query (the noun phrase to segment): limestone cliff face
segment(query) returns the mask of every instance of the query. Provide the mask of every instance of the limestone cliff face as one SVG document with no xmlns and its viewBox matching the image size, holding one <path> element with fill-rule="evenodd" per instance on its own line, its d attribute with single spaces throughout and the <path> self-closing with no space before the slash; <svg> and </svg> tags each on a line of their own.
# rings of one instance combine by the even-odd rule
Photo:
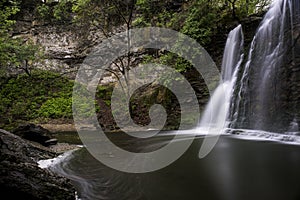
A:
<svg viewBox="0 0 300 200">
<path fill-rule="evenodd" d="M 44 51 L 44 55 L 45 59 L 43 59 L 37 64 L 39 68 L 52 70 L 64 72 L 76 69 L 81 62 L 82 62 L 92 46 L 93 46 L 100 42 L 104 37 L 99 33 L 85 32 L 82 30 L 76 30 L 75 26 L 70 24 L 66 25 L 61 25 L 45 24 L 36 21 L 32 18 L 28 18 L 26 19 L 22 19 L 17 21 L 15 28 L 13 33 L 14 37 L 20 37 L 26 40 L 30 39 L 36 44 L 40 45 Z"/>
<path fill-rule="evenodd" d="M 41 46 L 44 55 L 42 59 L 35 64 L 35 67 L 42 69 L 50 70 L 60 72 L 65 74 L 72 78 L 74 78 L 78 69 L 88 54 L 92 51 L 106 38 L 100 30 L 96 29 L 86 29 L 77 27 L 73 24 L 49 24 L 38 21 L 35 20 L 34 16 L 30 16 L 26 15 L 17 21 L 15 28 L 13 33 L 14 37 L 19 37 L 24 38 L 25 41 L 30 40 Z M 103 75 L 102 81 L 104 84 L 117 81 L 115 76 L 109 73 Z M 124 27 L 115 28 L 114 32 L 119 32 L 124 31 Z"/>
</svg>

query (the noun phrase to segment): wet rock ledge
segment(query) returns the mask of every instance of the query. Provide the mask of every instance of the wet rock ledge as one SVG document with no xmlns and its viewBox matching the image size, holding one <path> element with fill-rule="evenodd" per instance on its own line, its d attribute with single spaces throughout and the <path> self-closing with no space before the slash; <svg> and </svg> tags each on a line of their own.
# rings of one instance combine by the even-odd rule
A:
<svg viewBox="0 0 300 200">
<path fill-rule="evenodd" d="M 29 142 L 7 131 L 0 129 L 0 192 L 3 197 L 9 197 L 9 199 L 48 200 L 75 200 L 75 189 L 67 179 L 57 175 L 46 169 L 42 169 L 38 167 L 37 161 L 43 159 L 49 159 L 57 156 L 57 154 L 39 146 Z"/>
</svg>

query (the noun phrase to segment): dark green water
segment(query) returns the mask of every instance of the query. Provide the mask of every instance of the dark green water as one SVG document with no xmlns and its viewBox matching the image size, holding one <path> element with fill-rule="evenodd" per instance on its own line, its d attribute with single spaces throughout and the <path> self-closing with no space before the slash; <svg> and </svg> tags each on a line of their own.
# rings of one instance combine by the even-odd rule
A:
<svg viewBox="0 0 300 200">
<path fill-rule="evenodd" d="M 160 200 L 180 200 L 184 199 L 191 200 L 290 200 L 300 200 L 300 146 L 266 141 L 255 141 L 238 139 L 232 136 L 222 136 L 213 150 L 208 156 L 203 159 L 198 158 L 199 150 L 203 140 L 203 137 L 197 137 L 191 146 L 182 157 L 172 164 L 158 171 L 142 174 L 130 174 L 117 171 L 107 167 L 98 161 L 84 148 L 74 152 L 67 160 L 51 168 L 56 172 L 70 178 L 77 188 L 80 199 L 89 200 L 105 199 L 108 200 L 133 200 L 137 199 Z M 121 134 L 116 134 L 111 137 L 119 146 L 146 150 L 153 147 L 153 144 L 162 144 L 166 141 L 166 137 L 159 137 L 145 139 L 141 142 L 136 142 L 133 138 L 129 139 Z"/>
</svg>

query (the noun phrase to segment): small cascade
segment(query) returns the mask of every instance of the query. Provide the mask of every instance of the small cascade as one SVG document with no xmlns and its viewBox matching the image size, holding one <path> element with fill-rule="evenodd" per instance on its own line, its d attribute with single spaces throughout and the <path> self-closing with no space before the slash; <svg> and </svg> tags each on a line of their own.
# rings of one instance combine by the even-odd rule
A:
<svg viewBox="0 0 300 200">
<path fill-rule="evenodd" d="M 229 33 L 227 40 L 223 57 L 222 68 L 221 80 L 218 86 L 211 97 L 208 104 L 205 109 L 198 127 L 198 129 L 208 129 L 217 131 L 221 131 L 227 123 L 226 122 L 230 105 L 230 101 L 232 94 L 233 88 L 236 81 L 238 69 L 243 59 L 243 53 L 242 55 L 243 47 L 243 43 L 244 39 L 241 25 L 237 27 Z"/>
</svg>

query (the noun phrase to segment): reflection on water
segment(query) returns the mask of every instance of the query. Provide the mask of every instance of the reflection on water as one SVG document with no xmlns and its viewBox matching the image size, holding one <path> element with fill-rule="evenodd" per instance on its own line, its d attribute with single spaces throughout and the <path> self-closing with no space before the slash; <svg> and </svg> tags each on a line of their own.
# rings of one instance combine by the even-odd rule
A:
<svg viewBox="0 0 300 200">
<path fill-rule="evenodd" d="M 177 200 L 185 199 L 192 200 L 196 199 L 213 200 L 300 200 L 300 146 L 296 145 L 290 145 L 266 141 L 250 141 L 237 139 L 231 136 L 222 136 L 214 149 L 208 156 L 203 159 L 198 159 L 198 154 L 203 138 L 199 137 L 195 139 L 192 145 L 184 155 L 174 163 L 167 167 L 158 171 L 144 174 L 130 174 L 117 171 L 109 168 L 102 164 L 89 154 L 85 148 L 76 151 L 67 160 L 52 167 L 54 171 L 70 178 L 77 188 L 80 199 L 89 200 L 105 199 L 110 200 L 136 200 L 140 199 L 159 200 Z M 168 136 L 159 136 L 138 142 L 125 140 L 123 135 L 118 134 L 114 136 L 116 144 L 123 147 L 126 146 L 137 148 L 141 151 L 148 151 L 161 143 L 163 144 L 168 140 Z M 189 137 L 185 135 L 185 140 Z"/>
</svg>

